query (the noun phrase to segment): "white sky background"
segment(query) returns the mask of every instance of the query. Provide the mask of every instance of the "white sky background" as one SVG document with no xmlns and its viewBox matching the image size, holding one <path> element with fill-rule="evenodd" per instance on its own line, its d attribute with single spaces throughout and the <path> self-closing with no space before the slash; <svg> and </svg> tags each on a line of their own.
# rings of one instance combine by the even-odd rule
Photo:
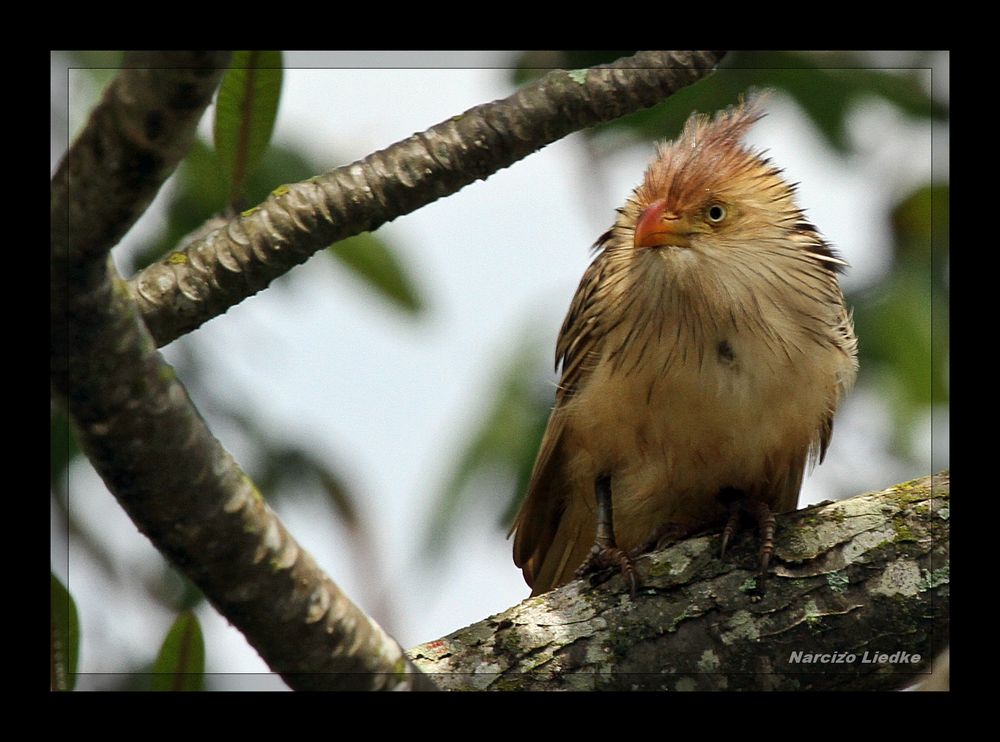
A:
<svg viewBox="0 0 1000 742">
<path fill-rule="evenodd" d="M 508 493 L 463 514 L 447 556 L 430 566 L 420 556 L 430 507 L 491 399 L 498 372 L 529 330 L 537 333 L 550 358 L 559 326 L 589 257 L 588 247 L 613 221 L 614 211 L 639 181 L 653 149 L 639 146 L 610 157 L 603 172 L 592 173 L 579 135 L 573 135 L 458 193 L 379 228 L 414 276 L 428 309 L 417 319 L 404 316 L 323 255 L 316 257 L 183 340 L 204 366 L 208 395 L 257 418 L 276 440 L 298 441 L 348 477 L 362 497 L 362 516 L 376 527 L 378 563 L 361 570 L 333 512 L 326 505 L 280 502 L 276 508 L 290 530 L 335 581 L 366 610 L 381 610 L 379 593 L 390 598 L 394 611 L 377 617 L 404 647 L 435 639 L 521 601 L 528 592 L 502 532 L 494 525 Z M 324 170 L 350 162 L 481 103 L 512 93 L 506 68 L 515 54 L 355 54 L 288 53 L 275 140 L 305 150 Z M 887 206 L 931 176 L 948 179 L 947 127 L 932 128 L 906 119 L 887 106 L 859 106 L 849 129 L 861 155 L 844 160 L 831 151 L 792 101 L 776 95 L 749 138 L 800 183 L 800 200 L 812 220 L 853 266 L 843 282 L 848 290 L 872 283 L 890 264 Z M 81 612 L 82 672 L 115 673 L 142 659 L 152 660 L 173 616 L 152 608 L 147 588 L 159 575 L 155 554 L 86 463 L 71 470 L 71 504 L 84 526 L 107 543 L 115 564 L 109 574 L 70 542 L 67 561 L 64 526 L 52 516 L 53 570 L 68 583 Z M 843 407 L 827 459 L 805 483 L 800 504 L 879 487 L 947 465 L 947 415 L 935 419 L 936 447 L 931 461 L 929 426 L 915 433 L 915 448 L 927 453 L 918 469 L 893 460 L 887 452 L 892 423 L 886 403 L 863 382 Z M 284 687 L 279 679 L 239 674 L 269 672 L 254 650 L 210 606 L 200 608 L 213 687 Z M 162 225 L 162 196 L 115 252 L 143 245 Z M 92 102 L 81 73 L 70 73 L 71 127 L 79 126 Z M 65 60 L 53 55 L 53 109 L 66 92 Z M 218 425 L 212 429 L 239 460 L 246 448 L 239 435 Z M 54 114 L 52 172 L 67 144 Z M 946 82 L 946 53 L 935 71 L 935 89 Z M 81 680 L 81 687 L 107 687 L 107 680 L 97 676 Z M 208 137 L 211 108 L 201 129 Z M 291 69 L 337 65 L 344 69 Z"/>
</svg>

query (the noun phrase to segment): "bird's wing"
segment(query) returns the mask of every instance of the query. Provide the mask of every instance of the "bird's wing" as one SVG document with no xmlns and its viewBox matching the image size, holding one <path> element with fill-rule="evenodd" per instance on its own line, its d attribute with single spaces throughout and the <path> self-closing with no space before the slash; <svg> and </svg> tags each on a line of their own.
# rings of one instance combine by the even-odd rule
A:
<svg viewBox="0 0 1000 742">
<path fill-rule="evenodd" d="M 829 391 L 829 409 L 822 419 L 809 450 L 792 460 L 784 472 L 776 472 L 772 475 L 769 499 L 774 512 L 785 512 L 793 510 L 797 507 L 804 471 L 823 461 L 833 434 L 835 412 L 842 398 L 852 386 L 857 372 L 857 341 L 853 327 L 853 320 L 847 308 L 833 269 L 829 271 L 831 303 L 834 308 L 830 331 L 827 336 L 834 347 L 843 354 L 841 369 Z"/>
<path fill-rule="evenodd" d="M 600 355 L 599 343 L 604 334 L 599 307 L 605 305 L 601 300 L 606 286 L 610 265 L 603 251 L 590 265 L 583 275 L 559 334 L 556 349 L 556 361 L 563 368 L 556 398 L 556 410 L 572 396 L 592 370 Z M 597 243 L 601 246 L 611 238 L 609 231 Z"/>
<path fill-rule="evenodd" d="M 598 299 L 606 280 L 607 265 L 602 252 L 585 271 L 559 334 L 556 351 L 556 361 L 562 368 L 560 383 L 557 389 L 555 406 L 550 417 L 531 476 L 526 496 L 511 531 L 514 535 L 514 562 L 522 569 L 526 582 L 534 588 L 533 595 L 552 587 L 535 583 L 558 531 L 567 501 L 567 482 L 564 473 L 565 458 L 562 442 L 566 419 L 566 404 L 587 379 L 599 357 L 603 335 Z M 602 247 L 610 238 L 610 231 L 597 242 Z"/>
<path fill-rule="evenodd" d="M 833 342 L 844 355 L 841 371 L 838 375 L 836 387 L 831 393 L 830 411 L 822 422 L 818 435 L 817 446 L 812 455 L 815 461 L 822 463 L 833 433 L 834 414 L 841 400 L 853 385 L 857 374 L 857 340 L 854 330 L 852 315 L 848 310 L 842 293 L 834 275 L 836 316 L 836 321 L 832 334 Z"/>
</svg>

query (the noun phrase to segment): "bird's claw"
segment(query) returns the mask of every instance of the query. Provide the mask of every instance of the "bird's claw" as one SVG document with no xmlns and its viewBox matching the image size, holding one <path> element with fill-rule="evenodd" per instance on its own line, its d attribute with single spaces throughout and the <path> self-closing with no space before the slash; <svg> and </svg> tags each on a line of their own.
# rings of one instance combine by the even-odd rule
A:
<svg viewBox="0 0 1000 742">
<path fill-rule="evenodd" d="M 734 500 L 728 505 L 729 515 L 726 524 L 722 532 L 720 552 L 720 558 L 724 558 L 726 551 L 728 545 L 738 530 L 739 526 L 742 508 L 740 500 Z"/>
<path fill-rule="evenodd" d="M 774 541 L 776 524 L 774 515 L 768 505 L 763 501 L 749 498 L 742 493 L 730 490 L 719 494 L 728 507 L 729 516 L 722 532 L 720 551 L 720 558 L 724 558 L 728 546 L 739 529 L 742 514 L 746 513 L 754 519 L 760 539 L 760 547 L 758 553 L 757 585 L 751 595 L 751 600 L 759 600 L 764 594 L 764 584 L 770 562 L 775 546 Z"/>
<path fill-rule="evenodd" d="M 630 596 L 635 600 L 637 593 L 638 581 L 633 559 L 629 554 L 616 546 L 604 546 L 595 543 L 587 559 L 575 572 L 575 576 L 578 580 L 590 575 L 590 582 L 592 586 L 603 583 L 615 573 L 611 569 L 616 567 L 629 587 Z"/>
</svg>

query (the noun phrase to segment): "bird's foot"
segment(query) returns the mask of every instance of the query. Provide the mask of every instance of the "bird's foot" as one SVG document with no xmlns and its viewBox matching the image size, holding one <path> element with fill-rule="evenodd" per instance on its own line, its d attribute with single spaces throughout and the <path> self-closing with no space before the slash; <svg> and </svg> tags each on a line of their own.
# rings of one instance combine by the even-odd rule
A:
<svg viewBox="0 0 1000 742">
<path fill-rule="evenodd" d="M 591 573 L 596 573 L 591 577 L 590 584 L 595 585 L 605 581 L 611 576 L 611 572 L 604 573 L 611 567 L 617 567 L 629 588 L 631 597 L 635 599 L 637 591 L 637 578 L 632 557 L 618 546 L 614 535 L 611 479 L 610 475 L 603 475 L 595 481 L 596 517 L 597 524 L 595 542 L 588 557 L 576 571 L 575 575 L 579 579 Z"/>
<path fill-rule="evenodd" d="M 615 545 L 603 545 L 599 543 L 595 543 L 586 561 L 576 570 L 575 577 L 579 579 L 590 576 L 589 583 L 593 586 L 603 583 L 615 574 L 612 568 L 617 568 L 628 586 L 631 597 L 635 599 L 637 592 L 638 582 L 633 560 L 630 554 Z"/>
<path fill-rule="evenodd" d="M 765 579 L 772 554 L 774 553 L 775 518 L 769 506 L 763 501 L 749 498 L 742 491 L 727 489 L 720 492 L 719 497 L 726 505 L 729 514 L 722 532 L 720 558 L 724 558 L 728 546 L 738 531 L 744 514 L 749 515 L 755 522 L 760 541 L 758 556 L 758 571 L 756 577 L 757 584 L 755 589 L 750 592 L 751 600 L 760 600 L 764 594 Z"/>
</svg>

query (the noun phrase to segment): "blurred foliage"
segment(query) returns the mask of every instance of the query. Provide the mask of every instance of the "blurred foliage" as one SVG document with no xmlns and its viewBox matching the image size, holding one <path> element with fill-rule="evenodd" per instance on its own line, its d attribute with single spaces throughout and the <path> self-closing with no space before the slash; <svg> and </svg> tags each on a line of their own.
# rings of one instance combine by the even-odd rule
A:
<svg viewBox="0 0 1000 742">
<path fill-rule="evenodd" d="M 257 430 L 261 437 L 260 456 L 257 460 L 254 479 L 261 491 L 269 493 L 268 499 L 272 501 L 292 492 L 315 491 L 322 492 L 332 506 L 341 522 L 351 531 L 355 531 L 363 526 L 360 518 L 355 496 L 338 473 L 303 448 L 289 446 L 273 441 L 264 442 L 263 431 Z"/>
<path fill-rule="evenodd" d="M 193 612 L 187 611 L 180 614 L 168 631 L 152 669 L 152 691 L 201 691 L 204 682 L 205 650 L 203 637 L 199 622 Z"/>
<path fill-rule="evenodd" d="M 585 131 L 586 135 L 600 139 L 611 134 L 634 141 L 671 139 L 677 136 L 692 111 L 710 113 L 734 104 L 751 90 L 771 89 L 787 94 L 798 103 L 833 149 L 846 155 L 850 148 L 846 135 L 846 121 L 853 105 L 869 96 L 883 99 L 909 115 L 944 121 L 948 116 L 947 107 L 933 100 L 924 89 L 918 76 L 923 70 L 899 73 L 869 68 L 865 55 L 850 52 L 822 53 L 737 51 L 728 53 L 715 73 L 679 91 L 662 104 L 620 118 Z M 608 63 L 636 52 L 527 52 L 512 72 L 512 81 L 519 85 L 555 67 L 571 69 Z"/>
<path fill-rule="evenodd" d="M 948 294 L 946 276 L 948 248 L 948 185 L 929 184 L 904 199 L 890 214 L 896 240 L 894 269 L 876 286 L 849 301 L 854 307 L 863 375 L 879 375 L 894 408 L 899 452 L 907 456 L 909 443 L 903 433 L 931 403 L 947 402 Z M 773 89 L 794 99 L 832 149 L 844 156 L 852 154 L 846 123 L 855 105 L 867 98 L 881 99 L 913 117 L 934 121 L 948 120 L 948 107 L 932 99 L 921 83 L 921 70 L 883 70 L 870 68 L 869 58 L 859 53 L 731 52 L 714 74 L 678 92 L 663 103 L 583 132 L 597 147 L 612 148 L 676 137 L 692 111 L 710 113 L 734 104 L 752 90 Z M 471 436 L 442 492 L 430 528 L 429 543 L 438 544 L 464 499 L 479 495 L 468 485 L 477 471 L 505 471 L 517 482 L 509 494 L 507 529 L 524 495 L 554 394 L 539 398 L 531 380 L 548 377 L 545 368 L 520 362 L 507 369 L 496 385 L 494 408 Z M 511 73 L 511 83 L 520 86 L 554 68 L 577 69 L 611 62 L 634 51 L 531 52 L 524 53 Z"/>
<path fill-rule="evenodd" d="M 195 609 L 205 598 L 200 589 L 189 579 L 164 559 L 159 571 L 151 571 L 145 586 L 149 596 L 159 604 L 173 612 L 181 612 Z"/>
<path fill-rule="evenodd" d="M 246 180 L 255 170 L 271 139 L 280 99 L 283 73 L 281 51 L 239 51 L 234 53 L 230 67 L 221 81 L 215 104 L 215 115 L 213 128 L 215 149 L 221 167 L 220 172 L 228 185 L 229 203 L 235 211 L 242 210 L 243 205 L 236 205 L 242 194 Z"/>
<path fill-rule="evenodd" d="M 947 276 L 949 248 L 949 188 L 947 184 L 927 184 L 910 193 L 893 208 L 890 215 L 894 240 L 894 268 L 882 280 L 854 299 L 854 315 L 862 367 L 878 377 L 878 382 L 893 405 L 900 434 L 895 444 L 903 452 L 908 443 L 902 434 L 929 406 L 948 402 L 949 291 Z"/>
<path fill-rule="evenodd" d="M 469 483 L 477 473 L 491 469 L 508 473 L 512 479 L 512 492 L 519 493 L 526 489 L 540 441 L 544 432 L 552 403 L 554 386 L 549 381 L 549 377 L 539 372 L 538 343 L 528 341 L 513 354 L 511 360 L 500 370 L 498 388 L 492 397 L 493 401 L 460 457 L 448 483 L 439 495 L 431 519 L 431 530 L 426 541 L 426 551 L 435 557 L 441 554 L 450 526 L 469 492 Z M 502 516 L 503 527 L 509 527 L 518 499 L 513 499 Z"/>
<path fill-rule="evenodd" d="M 79 641 L 80 637 L 78 613 L 75 603 L 68 591 L 54 574 L 50 573 L 50 688 L 54 690 L 72 690 L 75 686 L 79 652 Z"/>
<path fill-rule="evenodd" d="M 370 285 L 378 287 L 384 296 L 390 299 L 400 308 L 412 313 L 418 313 L 424 309 L 424 304 L 422 299 L 397 256 L 384 242 L 371 233 L 365 232 L 338 242 L 329 248 L 326 254 L 350 268 L 359 276 L 363 277 Z"/>
</svg>

